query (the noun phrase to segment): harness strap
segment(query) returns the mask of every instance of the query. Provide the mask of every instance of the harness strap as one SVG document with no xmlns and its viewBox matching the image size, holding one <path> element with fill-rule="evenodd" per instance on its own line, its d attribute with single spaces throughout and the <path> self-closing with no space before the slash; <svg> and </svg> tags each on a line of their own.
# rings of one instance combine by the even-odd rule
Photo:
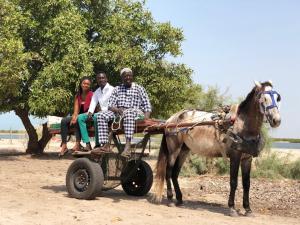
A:
<svg viewBox="0 0 300 225">
<path fill-rule="evenodd" d="M 278 107 L 275 100 L 274 96 L 276 93 L 279 97 L 280 96 L 278 92 L 272 90 L 270 91 L 265 91 L 260 93 L 262 94 L 266 94 L 270 95 L 272 102 L 272 104 L 266 107 L 262 104 L 261 105 L 265 112 L 266 111 L 276 107 L 277 109 Z"/>
</svg>

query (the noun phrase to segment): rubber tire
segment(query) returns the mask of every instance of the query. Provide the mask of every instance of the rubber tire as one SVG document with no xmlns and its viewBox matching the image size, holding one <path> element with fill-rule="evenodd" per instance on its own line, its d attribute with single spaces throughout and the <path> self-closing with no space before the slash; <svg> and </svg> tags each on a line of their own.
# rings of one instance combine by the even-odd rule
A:
<svg viewBox="0 0 300 225">
<path fill-rule="evenodd" d="M 93 199 L 98 195 L 101 193 L 102 188 L 104 180 L 103 172 L 101 166 L 97 163 L 90 160 L 86 158 L 78 158 L 72 163 L 68 169 L 66 177 L 66 184 L 67 190 L 70 196 L 79 199 L 84 199 L 89 200 Z M 83 170 L 84 175 L 87 175 L 90 180 L 90 182 L 85 186 L 86 188 L 85 190 L 81 190 L 77 188 L 75 183 L 76 179 L 76 174 L 78 178 L 78 174 L 75 173 L 81 172 L 81 174 Z"/>
<path fill-rule="evenodd" d="M 151 167 L 144 161 L 140 161 L 140 163 L 138 167 L 135 172 L 131 172 L 134 168 L 136 165 L 136 163 L 133 159 L 131 162 L 130 160 L 121 174 L 122 180 L 131 173 L 133 174 L 126 180 L 122 181 L 121 182 L 122 187 L 126 194 L 134 196 L 143 196 L 147 194 L 150 190 L 152 186 L 153 180 L 153 173 Z"/>
</svg>

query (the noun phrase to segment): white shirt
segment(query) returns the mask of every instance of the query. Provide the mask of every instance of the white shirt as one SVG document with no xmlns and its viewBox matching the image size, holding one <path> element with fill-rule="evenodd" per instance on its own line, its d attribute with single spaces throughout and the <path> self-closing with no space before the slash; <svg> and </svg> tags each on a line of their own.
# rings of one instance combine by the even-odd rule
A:
<svg viewBox="0 0 300 225">
<path fill-rule="evenodd" d="M 96 107 L 99 102 L 100 108 L 101 106 L 101 111 L 107 111 L 108 109 L 108 100 L 112 93 L 114 89 L 115 88 L 108 83 L 107 83 L 103 89 L 101 90 L 100 86 L 93 94 L 89 108 L 88 112 L 93 113 L 94 113 Z"/>
</svg>

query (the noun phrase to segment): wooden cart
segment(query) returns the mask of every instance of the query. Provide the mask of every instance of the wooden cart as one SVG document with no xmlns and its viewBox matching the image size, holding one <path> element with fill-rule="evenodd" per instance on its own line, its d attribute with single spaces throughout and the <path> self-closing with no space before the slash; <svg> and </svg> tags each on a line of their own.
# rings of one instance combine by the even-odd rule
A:
<svg viewBox="0 0 300 225">
<path fill-rule="evenodd" d="M 76 152 L 72 155 L 77 158 L 69 167 L 66 176 L 66 182 L 67 190 L 70 196 L 79 199 L 93 199 L 103 191 L 111 189 L 121 185 L 124 191 L 129 195 L 138 196 L 142 196 L 147 194 L 151 188 L 153 181 L 153 175 L 151 167 L 142 159 L 149 156 L 149 152 L 145 153 L 148 143 L 149 145 L 151 135 L 164 133 L 166 128 L 176 128 L 174 132 L 185 132 L 195 126 L 202 125 L 214 125 L 219 121 L 210 121 L 198 123 L 167 124 L 163 121 L 152 119 L 136 121 L 136 133 L 142 133 L 143 137 L 139 142 L 132 145 L 132 149 L 134 150 L 129 158 L 121 156 L 123 150 L 125 145 L 120 140 L 119 135 L 123 134 L 123 130 L 116 130 L 112 129 L 110 133 L 111 139 L 111 146 L 114 146 L 114 151 L 111 153 L 93 154 L 92 152 Z M 53 134 L 59 134 L 60 130 L 53 129 L 49 131 Z M 93 135 L 93 128 L 89 128 L 90 135 Z"/>
</svg>

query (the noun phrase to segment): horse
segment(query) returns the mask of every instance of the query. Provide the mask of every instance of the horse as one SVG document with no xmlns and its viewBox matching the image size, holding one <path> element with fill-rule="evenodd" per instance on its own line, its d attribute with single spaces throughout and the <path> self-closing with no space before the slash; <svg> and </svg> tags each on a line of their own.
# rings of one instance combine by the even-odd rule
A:
<svg viewBox="0 0 300 225">
<path fill-rule="evenodd" d="M 250 207 L 249 200 L 250 180 L 251 164 L 253 157 L 257 157 L 264 145 L 264 140 L 261 131 L 262 126 L 264 122 L 268 122 L 272 128 L 278 127 L 281 122 L 281 118 L 278 107 L 281 98 L 278 92 L 274 91 L 271 81 L 267 81 L 262 83 L 255 81 L 255 86 L 243 101 L 232 111 L 229 119 L 232 123 L 229 129 L 222 129 L 222 125 L 204 125 L 195 126 L 182 132 L 175 128 L 165 128 L 159 152 L 156 169 L 154 192 L 154 201 L 158 202 L 162 201 L 162 197 L 164 182 L 166 179 L 168 204 L 174 204 L 172 200 L 173 196 L 171 181 L 172 180 L 176 195 L 176 206 L 183 206 L 182 195 L 178 181 L 178 177 L 182 166 L 189 152 L 195 153 L 207 157 L 224 157 L 229 158 L 230 164 L 230 191 L 228 203 L 230 217 L 240 215 L 235 208 L 235 194 L 238 182 L 238 178 L 239 166 L 241 166 L 243 191 L 243 207 L 245 210 L 245 216 L 252 216 L 254 215 Z M 193 110 L 183 110 L 170 117 L 165 124 L 172 123 L 199 122 L 199 118 L 206 119 L 213 114 L 201 111 Z"/>
</svg>

